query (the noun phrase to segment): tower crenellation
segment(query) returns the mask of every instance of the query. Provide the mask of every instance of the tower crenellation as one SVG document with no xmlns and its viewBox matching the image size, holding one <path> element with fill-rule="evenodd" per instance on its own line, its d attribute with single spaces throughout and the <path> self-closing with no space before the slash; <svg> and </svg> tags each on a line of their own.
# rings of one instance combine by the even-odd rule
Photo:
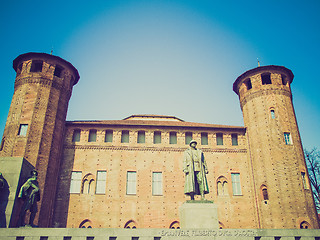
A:
<svg viewBox="0 0 320 240">
<path fill-rule="evenodd" d="M 290 69 L 280 66 L 263 66 L 248 71 L 237 78 L 233 86 L 233 90 L 239 95 L 240 105 L 243 113 L 244 123 L 247 130 L 248 152 L 248 156 L 254 180 L 254 188 L 256 199 L 260 199 L 256 203 L 257 213 L 259 221 L 259 227 L 264 228 L 296 228 L 300 226 L 296 216 L 300 216 L 307 222 L 311 223 L 313 227 L 319 227 L 317 221 L 315 207 L 312 198 L 312 194 L 310 185 L 307 180 L 306 168 L 300 136 L 298 127 L 292 102 L 292 95 L 290 87 L 294 76 Z M 273 200 L 268 200 L 271 195 Z M 267 199 L 260 196 L 268 196 Z M 306 184 L 302 185 L 305 180 Z"/>
<path fill-rule="evenodd" d="M 39 173 L 39 180 L 41 192 L 45 192 L 40 203 L 39 222 L 41 226 L 48 227 L 50 224 L 57 180 L 57 174 L 59 171 L 59 164 L 64 134 L 67 110 L 73 87 L 79 79 L 78 71 L 68 62 L 59 57 L 43 53 L 27 53 L 19 56 L 13 61 L 13 67 L 16 72 L 16 77 L 14 87 L 14 92 L 2 140 L 2 149 L 0 156 L 23 157 L 34 166 Z"/>
</svg>

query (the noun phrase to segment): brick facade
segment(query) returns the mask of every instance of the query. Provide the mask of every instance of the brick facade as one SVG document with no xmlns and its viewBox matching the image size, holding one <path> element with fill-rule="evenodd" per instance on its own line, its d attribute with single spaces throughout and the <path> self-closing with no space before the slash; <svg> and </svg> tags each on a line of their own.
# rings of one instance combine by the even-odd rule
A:
<svg viewBox="0 0 320 240">
<path fill-rule="evenodd" d="M 186 140 L 190 133 L 204 153 L 209 170 L 208 181 L 210 193 L 206 195 L 208 200 L 213 200 L 218 206 L 219 223 L 221 228 L 298 228 L 302 227 L 319 228 L 318 221 L 306 170 L 305 162 L 293 106 L 290 87 L 293 77 L 292 72 L 284 67 L 274 66 L 258 67 L 243 74 L 234 82 L 234 91 L 238 94 L 244 118 L 245 127 L 195 123 L 187 122 L 173 116 L 143 115 L 133 115 L 123 120 L 111 121 L 65 121 L 67 108 L 73 85 L 77 83 L 79 76 L 77 71 L 71 64 L 60 58 L 46 54 L 31 53 L 20 55 L 14 62 L 14 68 L 17 72 L 14 94 L 8 117 L 3 139 L 4 144 L 0 156 L 18 156 L 26 158 L 39 172 L 39 181 L 42 192 L 38 222 L 42 227 L 145 228 L 179 228 L 179 206 L 188 199 L 183 193 L 184 177 L 182 170 L 183 151 L 188 147 Z M 29 124 L 25 135 L 19 133 L 22 124 Z M 35 62 L 43 62 L 41 70 L 35 73 Z M 157 183 L 153 183 L 154 172 L 160 176 Z M 120 140 L 128 133 L 128 142 Z M 128 172 L 131 172 L 134 180 L 128 180 Z M 104 177 L 97 179 L 98 172 Z"/>
</svg>

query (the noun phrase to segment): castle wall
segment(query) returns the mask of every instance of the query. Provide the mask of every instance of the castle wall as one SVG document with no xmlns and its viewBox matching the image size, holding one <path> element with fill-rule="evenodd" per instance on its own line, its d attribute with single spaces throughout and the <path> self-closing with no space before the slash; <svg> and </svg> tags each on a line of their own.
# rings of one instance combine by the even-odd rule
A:
<svg viewBox="0 0 320 240">
<path fill-rule="evenodd" d="M 79 80 L 79 73 L 70 63 L 58 57 L 42 53 L 27 53 L 19 56 L 12 63 L 17 74 L 14 85 L 15 89 L 0 147 L 0 157 L 18 157 L 26 159 L 39 173 L 38 179 L 41 192 L 41 200 L 38 205 L 39 209 L 36 220 L 40 227 L 107 228 L 179 228 L 179 206 L 189 198 L 184 195 L 184 174 L 182 170 L 183 154 L 191 139 L 197 140 L 199 148 L 203 150 L 209 170 L 208 181 L 210 192 L 206 197 L 215 202 L 218 207 L 219 228 L 283 228 L 319 228 L 319 224 L 306 167 L 299 131 L 292 102 L 290 85 L 294 77 L 290 70 L 280 66 L 264 66 L 249 70 L 237 78 L 234 84 L 234 91 L 239 95 L 240 105 L 243 112 L 245 127 L 241 127 L 185 122 L 177 117 L 156 115 L 135 115 L 119 121 L 81 121 L 65 122 L 66 114 L 73 87 Z"/>
<path fill-rule="evenodd" d="M 185 132 L 192 132 L 194 137 L 199 143 L 198 147 L 203 150 L 209 170 L 208 181 L 210 193 L 205 197 L 209 200 L 214 200 L 218 207 L 218 213 L 221 227 L 234 228 L 253 228 L 257 227 L 256 213 L 254 207 L 254 198 L 252 192 L 252 178 L 248 165 L 245 133 L 244 129 L 210 129 L 157 127 L 125 126 L 120 127 L 114 126 L 96 126 L 85 123 L 79 126 L 68 123 L 62 162 L 62 169 L 58 189 L 58 198 L 56 204 L 55 226 L 78 227 L 87 219 L 93 227 L 100 227 L 123 228 L 131 219 L 137 228 L 169 228 L 175 222 L 179 223 L 179 207 L 189 198 L 184 195 L 184 174 L 182 170 L 183 152 L 189 146 L 185 144 Z M 89 193 L 69 194 L 71 171 L 82 171 L 82 184 L 88 174 L 92 174 L 94 181 L 98 170 L 107 170 L 106 194 L 95 194 L 94 189 Z M 137 171 L 137 192 L 133 195 L 126 194 L 126 185 L 127 171 Z M 163 195 L 157 196 L 152 195 L 152 172 L 162 172 Z M 231 173 L 240 173 L 242 194 L 238 196 L 233 196 Z M 217 181 L 222 178 L 229 182 L 225 186 L 226 192 L 218 196 L 217 189 Z M 120 143 L 121 130 L 130 130 L 130 143 Z M 113 142 L 109 143 L 104 142 L 105 129 L 113 129 L 114 133 Z M 162 144 L 153 144 L 153 131 L 162 131 Z M 97 129 L 97 142 L 88 142 L 88 134 L 91 129 Z M 74 129 L 81 129 L 81 137 L 80 142 L 72 142 L 72 136 Z M 137 143 L 137 132 L 142 130 L 146 131 L 146 138 L 145 143 Z M 174 131 L 178 133 L 177 144 L 169 144 L 169 131 Z M 217 146 L 216 139 L 216 132 L 223 133 L 225 145 Z M 208 145 L 201 145 L 201 132 L 208 132 Z M 231 133 L 238 133 L 238 146 L 231 146 Z"/>
</svg>

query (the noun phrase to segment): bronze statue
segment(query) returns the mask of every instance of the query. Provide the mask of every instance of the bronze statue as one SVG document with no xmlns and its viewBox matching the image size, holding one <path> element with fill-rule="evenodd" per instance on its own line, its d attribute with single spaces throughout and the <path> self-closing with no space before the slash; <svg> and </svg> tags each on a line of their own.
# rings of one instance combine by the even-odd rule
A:
<svg viewBox="0 0 320 240">
<path fill-rule="evenodd" d="M 38 174 L 36 170 L 32 170 L 31 172 L 31 176 L 22 186 L 19 193 L 18 198 L 19 198 L 25 201 L 24 202 L 21 209 L 19 219 L 18 226 L 24 226 L 25 224 L 25 217 L 27 210 L 29 210 L 31 214 L 30 215 L 29 224 L 31 227 L 35 227 L 34 223 L 33 222 L 35 218 L 35 216 L 38 210 L 37 207 L 37 202 L 40 201 L 40 191 L 37 179 Z"/>
<path fill-rule="evenodd" d="M 208 174 L 208 170 L 206 162 L 204 158 L 203 152 L 199 149 L 196 148 L 197 144 L 196 140 L 192 140 L 189 145 L 191 146 L 184 153 L 183 167 L 183 171 L 185 174 L 185 183 L 184 192 L 186 195 L 190 195 L 192 201 L 195 195 L 201 195 L 201 200 L 205 200 L 205 194 L 209 193 L 209 190 L 206 177 L 206 174 Z"/>
</svg>

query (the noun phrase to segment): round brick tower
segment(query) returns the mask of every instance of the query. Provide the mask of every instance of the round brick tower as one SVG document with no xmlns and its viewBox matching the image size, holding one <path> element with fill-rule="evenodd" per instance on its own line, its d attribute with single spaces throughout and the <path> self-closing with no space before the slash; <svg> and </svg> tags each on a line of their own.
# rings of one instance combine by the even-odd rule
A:
<svg viewBox="0 0 320 240">
<path fill-rule="evenodd" d="M 233 89 L 239 96 L 241 108 L 243 113 L 244 123 L 247 130 L 248 150 L 248 155 L 251 164 L 256 202 L 258 228 L 319 228 L 315 207 L 312 195 L 311 187 L 309 182 L 303 150 L 292 101 L 292 96 L 290 86 L 294 77 L 292 71 L 282 66 L 263 66 L 249 70 L 237 78 L 233 85 Z"/>
<path fill-rule="evenodd" d="M 71 96 L 73 86 L 78 82 L 79 78 L 78 72 L 74 66 L 68 62 L 56 56 L 43 53 L 31 53 L 19 55 L 13 62 L 13 67 L 17 74 L 15 79 L 14 92 L 5 128 L 1 146 L 0 157 L 23 157 L 33 165 L 39 173 L 38 180 L 41 191 L 41 199 L 38 205 L 39 209 L 35 223 L 42 227 L 50 227 L 54 203 L 60 163 L 60 156 L 62 151 L 64 135 L 65 123 L 69 100 Z"/>
</svg>

